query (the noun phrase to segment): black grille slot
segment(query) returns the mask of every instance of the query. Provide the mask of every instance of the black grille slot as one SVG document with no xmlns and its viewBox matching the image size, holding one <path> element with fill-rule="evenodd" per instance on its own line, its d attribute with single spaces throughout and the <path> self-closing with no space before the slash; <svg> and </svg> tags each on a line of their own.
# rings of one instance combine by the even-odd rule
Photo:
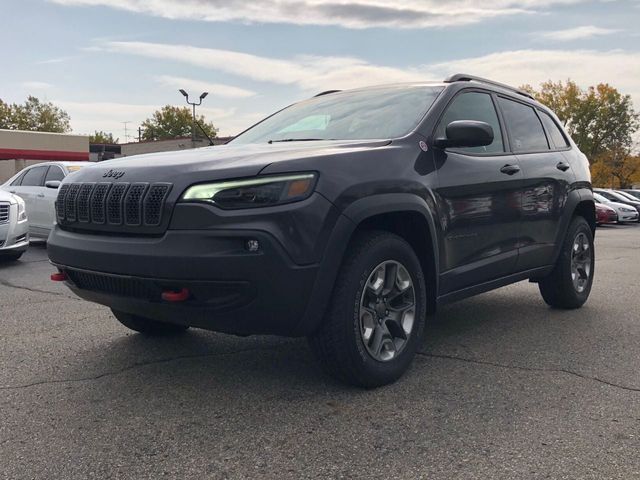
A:
<svg viewBox="0 0 640 480">
<path fill-rule="evenodd" d="M 63 221 L 65 217 L 65 199 L 71 184 L 62 184 L 59 188 L 57 198 L 55 204 L 57 219 L 59 223 Z"/>
<path fill-rule="evenodd" d="M 124 207 L 125 225 L 138 226 L 142 224 L 142 206 L 144 195 L 149 185 L 145 183 L 136 183 L 131 185 L 125 197 Z"/>
<path fill-rule="evenodd" d="M 158 226 L 161 221 L 164 202 L 169 192 L 170 188 L 170 184 L 152 184 L 143 202 L 144 211 L 144 223 L 148 226 Z"/>
<path fill-rule="evenodd" d="M 81 186 L 81 184 L 71 184 L 67 194 L 65 198 L 65 217 L 68 222 L 72 222 L 76 221 L 76 215 L 77 211 L 76 206 L 76 202 L 77 196 Z"/>
<path fill-rule="evenodd" d="M 98 224 L 105 224 L 105 201 L 109 190 L 112 184 L 107 183 L 101 183 L 96 185 L 90 201 L 91 219 L 92 222 Z"/>
<path fill-rule="evenodd" d="M 140 299 L 159 300 L 161 295 L 162 290 L 152 282 L 134 278 L 92 273 L 69 269 L 65 271 L 69 278 L 77 287 L 81 289 L 106 293 L 114 295 L 129 297 L 134 297 Z"/>
<path fill-rule="evenodd" d="M 121 225 L 122 221 L 123 201 L 124 195 L 129 185 L 125 183 L 118 183 L 113 185 L 106 200 L 107 218 L 107 222 L 112 225 Z"/>
<path fill-rule="evenodd" d="M 91 183 L 81 184 L 81 186 L 77 196 L 77 217 L 78 221 L 86 223 L 90 221 L 90 202 L 91 193 L 95 185 Z"/>
<path fill-rule="evenodd" d="M 5 224 L 9 222 L 10 208 L 10 204 L 6 203 L 0 203 L 0 224 Z"/>
</svg>

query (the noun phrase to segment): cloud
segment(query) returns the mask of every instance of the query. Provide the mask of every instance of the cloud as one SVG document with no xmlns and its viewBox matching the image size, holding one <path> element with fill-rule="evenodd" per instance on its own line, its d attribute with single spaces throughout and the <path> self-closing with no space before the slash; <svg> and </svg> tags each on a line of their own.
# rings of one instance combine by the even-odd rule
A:
<svg viewBox="0 0 640 480">
<path fill-rule="evenodd" d="M 563 41 L 571 41 L 592 38 L 598 36 L 608 35 L 620 32 L 620 30 L 603 28 L 590 25 L 592 26 L 582 26 L 569 29 L 553 31 L 548 31 L 534 32 L 532 36 L 541 38 L 546 40 Z"/>
<path fill-rule="evenodd" d="M 270 57 L 263 57 L 236 51 L 204 48 L 185 45 L 176 45 L 139 42 L 109 42 L 101 46 L 104 50 L 115 53 L 134 55 L 177 62 L 219 71 L 259 81 L 287 85 L 297 85 L 304 90 L 324 90 L 332 88 L 348 88 L 362 85 L 364 79 L 369 83 L 384 83 L 420 80 L 422 76 L 417 72 L 371 64 L 361 59 L 350 57 L 326 57 L 307 55 L 297 56 L 290 59 L 281 59 Z"/>
<path fill-rule="evenodd" d="M 263 82 L 296 86 L 306 93 L 336 88 L 341 89 L 377 84 L 410 81 L 441 80 L 451 73 L 464 72 L 484 76 L 515 85 L 528 84 L 537 85 L 549 79 L 557 80 L 570 78 L 585 86 L 607 81 L 626 93 L 632 94 L 640 106 L 640 53 L 619 50 L 607 51 L 581 50 L 544 50 L 536 49 L 499 52 L 479 57 L 459 59 L 441 63 L 409 66 L 403 69 L 375 64 L 353 57 L 296 56 L 286 59 L 260 56 L 234 51 L 202 48 L 183 45 L 173 45 L 137 42 L 110 42 L 102 47 L 109 51 L 184 63 Z"/>
<path fill-rule="evenodd" d="M 475 0 L 269 0 L 252 1 L 236 0 L 48 0 L 61 5 L 72 6 L 101 6 L 171 19 L 192 20 L 217 22 L 230 21 L 249 23 L 287 23 L 301 25 L 336 25 L 348 28 L 386 27 L 391 28 L 422 28 L 456 26 L 477 23 L 490 18 L 538 12 L 554 5 L 582 3 L 588 0 L 495 0 L 491 2 L 479 2 Z"/>
<path fill-rule="evenodd" d="M 210 96 L 230 98 L 246 98 L 254 96 L 256 93 L 252 91 L 233 86 L 214 83 L 181 77 L 166 75 L 161 75 L 154 78 L 161 85 L 175 89 L 185 89 L 192 95 L 196 96 L 203 92 L 208 92 Z"/>
<path fill-rule="evenodd" d="M 47 90 L 53 88 L 52 84 L 40 81 L 26 81 L 21 83 L 22 87 L 28 90 Z"/>
</svg>

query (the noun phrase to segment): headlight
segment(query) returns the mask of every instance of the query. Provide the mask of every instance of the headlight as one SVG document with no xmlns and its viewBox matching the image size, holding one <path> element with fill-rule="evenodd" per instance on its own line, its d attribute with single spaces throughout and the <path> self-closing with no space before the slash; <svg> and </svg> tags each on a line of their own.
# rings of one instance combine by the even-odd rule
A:
<svg viewBox="0 0 640 480">
<path fill-rule="evenodd" d="M 16 196 L 17 203 L 18 207 L 18 222 L 22 222 L 27 220 L 27 216 L 25 204 L 24 200 L 22 200 L 22 198 Z"/>
<path fill-rule="evenodd" d="M 310 196 L 315 186 L 317 174 L 311 173 L 289 175 L 257 177 L 249 179 L 229 181 L 195 185 L 187 189 L 180 200 L 185 201 L 200 201 L 212 203 L 223 209 L 237 209 L 277 205 L 304 200 Z"/>
<path fill-rule="evenodd" d="M 637 210 L 629 209 L 631 208 L 620 207 L 620 210 L 624 212 L 634 212 Z"/>
</svg>

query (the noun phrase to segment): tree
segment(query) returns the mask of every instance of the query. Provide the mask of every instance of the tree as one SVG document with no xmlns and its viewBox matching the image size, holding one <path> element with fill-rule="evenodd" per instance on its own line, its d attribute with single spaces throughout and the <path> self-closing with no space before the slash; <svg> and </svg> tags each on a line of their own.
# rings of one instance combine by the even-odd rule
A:
<svg viewBox="0 0 640 480">
<path fill-rule="evenodd" d="M 144 121 L 142 125 L 143 130 L 142 137 L 145 140 L 160 140 L 171 139 L 190 136 L 192 131 L 192 111 L 187 107 L 176 107 L 168 105 L 154 112 L 152 116 Z M 205 117 L 201 115 L 196 117 L 198 123 L 210 138 L 214 138 L 217 134 L 217 128 L 211 123 L 206 121 Z M 197 127 L 196 132 L 198 136 L 202 136 L 201 131 Z"/>
<path fill-rule="evenodd" d="M 0 128 L 15 130 L 24 130 L 46 132 L 65 133 L 71 131 L 70 122 L 70 117 L 65 111 L 50 102 L 42 102 L 36 97 L 30 95 L 23 104 L 7 104 L 0 100 Z"/>
<path fill-rule="evenodd" d="M 113 133 L 109 133 L 102 131 L 98 131 L 96 130 L 93 134 L 89 135 L 89 143 L 106 144 L 111 144 L 118 143 L 119 139 L 114 139 Z"/>
<path fill-rule="evenodd" d="M 566 83 L 549 81 L 542 84 L 538 92 L 529 85 L 522 87 L 535 95 L 537 100 L 546 105 L 554 111 L 580 149 L 588 158 L 591 163 L 595 162 L 599 157 L 607 152 L 631 150 L 632 144 L 632 136 L 640 126 L 638 113 L 634 111 L 630 95 L 623 95 L 615 88 L 607 84 L 600 84 L 590 87 L 585 91 L 569 79 Z"/>
<path fill-rule="evenodd" d="M 629 150 L 614 150 L 605 153 L 595 162 L 591 165 L 592 181 L 595 185 L 607 186 L 613 188 L 631 188 L 633 184 L 640 181 L 640 156 L 632 156 Z"/>
</svg>

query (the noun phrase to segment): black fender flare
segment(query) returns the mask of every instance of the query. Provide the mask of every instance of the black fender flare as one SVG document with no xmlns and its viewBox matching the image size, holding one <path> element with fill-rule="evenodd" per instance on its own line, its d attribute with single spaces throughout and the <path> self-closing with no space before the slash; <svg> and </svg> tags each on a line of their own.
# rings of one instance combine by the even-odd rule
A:
<svg viewBox="0 0 640 480">
<path fill-rule="evenodd" d="M 320 324 L 326 310 L 327 300 L 331 294 L 338 273 L 351 238 L 360 223 L 367 219 L 377 215 L 388 213 L 413 212 L 420 214 L 426 222 L 431 239 L 433 260 L 436 270 L 434 277 L 436 283 L 434 292 L 437 297 L 438 285 L 439 246 L 438 239 L 436 218 L 434 214 L 435 206 L 430 206 L 426 200 L 416 194 L 406 193 L 387 193 L 364 197 L 353 202 L 341 213 L 328 240 L 322 259 L 319 266 L 313 290 L 310 296 L 304 316 L 296 327 L 295 336 L 306 335 L 316 330 Z"/>
<path fill-rule="evenodd" d="M 565 214 L 562 215 L 560 227 L 555 242 L 556 247 L 553 258 L 553 264 L 555 264 L 560 254 L 562 246 L 570 224 L 579 205 L 584 202 L 594 202 L 593 191 L 587 187 L 580 187 L 572 190 L 568 193 L 564 209 Z M 593 219 L 593 223 L 595 226 L 595 219 Z M 567 213 L 571 211 L 571 215 Z"/>
</svg>

